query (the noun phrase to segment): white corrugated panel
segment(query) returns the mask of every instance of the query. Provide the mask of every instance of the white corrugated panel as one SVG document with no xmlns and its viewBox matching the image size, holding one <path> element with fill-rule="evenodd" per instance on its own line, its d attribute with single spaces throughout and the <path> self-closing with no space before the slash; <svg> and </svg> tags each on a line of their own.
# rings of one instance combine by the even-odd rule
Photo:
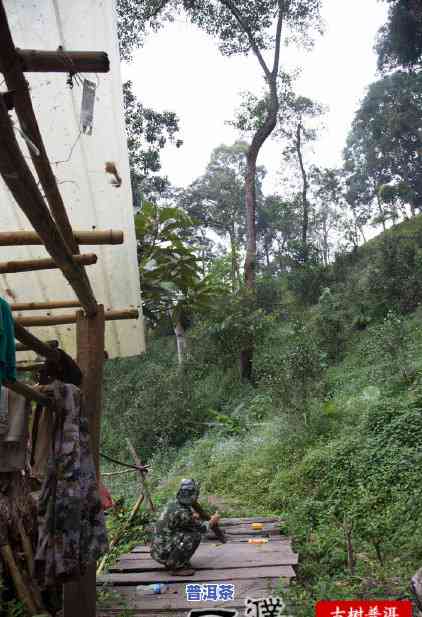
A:
<svg viewBox="0 0 422 617">
<path fill-rule="evenodd" d="M 6 0 L 5 5 L 15 45 L 20 48 L 54 50 L 60 45 L 66 50 L 105 51 L 109 55 L 111 69 L 109 73 L 83 76 L 97 83 L 92 136 L 80 132 L 81 87 L 75 80 L 73 90 L 66 83 L 67 73 L 25 74 L 30 85 L 33 104 L 44 140 L 72 226 L 76 229 L 124 230 L 124 244 L 113 246 L 81 246 L 81 252 L 98 254 L 98 264 L 86 268 L 98 302 L 104 304 L 105 309 L 138 308 L 141 315 L 141 304 L 131 192 L 122 99 L 122 89 L 114 2 L 110 0 Z M 0 293 L 10 302 L 69 300 L 75 299 L 74 293 L 59 270 L 0 275 Z M 111 357 L 136 355 L 144 351 L 143 320 L 108 322 L 106 326 L 106 348 Z M 0 227 L 1 231 L 23 229 L 30 230 L 31 226 L 14 201 L 4 182 L 0 179 Z M 63 348 L 74 354 L 74 326 L 60 326 L 49 328 L 32 328 L 33 333 L 43 340 L 58 338 Z M 0 261 L 47 257 L 44 247 L 0 247 Z M 123 182 L 119 189 L 110 184 L 111 175 L 105 173 L 106 161 L 114 161 Z M 75 309 L 62 309 L 50 312 L 54 314 Z M 36 311 L 21 313 L 30 316 Z M 28 154 L 26 146 L 22 145 L 24 153 Z"/>
</svg>

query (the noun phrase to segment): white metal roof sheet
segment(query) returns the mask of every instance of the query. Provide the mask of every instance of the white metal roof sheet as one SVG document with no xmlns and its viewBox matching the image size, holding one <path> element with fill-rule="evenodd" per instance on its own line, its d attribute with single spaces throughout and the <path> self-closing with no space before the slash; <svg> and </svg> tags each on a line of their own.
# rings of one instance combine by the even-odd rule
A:
<svg viewBox="0 0 422 617">
<path fill-rule="evenodd" d="M 144 351 L 144 337 L 129 170 L 124 119 L 115 9 L 113 0 L 6 0 L 5 5 L 15 45 L 27 49 L 56 50 L 60 44 L 65 50 L 106 51 L 110 61 L 110 73 L 94 75 L 81 75 L 97 83 L 92 136 L 80 132 L 80 115 L 82 88 L 75 79 L 73 89 L 67 86 L 67 73 L 27 73 L 33 104 L 47 151 L 72 225 L 75 230 L 115 229 L 124 231 L 124 244 L 113 246 L 82 246 L 81 253 L 93 252 L 98 255 L 98 264 L 86 268 L 98 302 L 104 304 L 105 309 L 139 308 L 141 317 L 136 321 L 109 321 L 106 326 L 106 349 L 111 357 L 136 355 Z M 69 300 L 75 299 L 75 294 L 59 270 L 0 275 L 0 294 L 10 302 Z M 1 179 L 0 182 L 0 230 L 32 230 L 31 226 Z M 71 353 L 75 351 L 74 325 L 30 329 L 42 340 L 59 339 L 62 347 Z M 0 247 L 0 261 L 47 257 L 44 246 L 23 246 L 19 247 Z M 111 175 L 105 173 L 106 161 L 114 161 L 122 180 L 121 188 L 116 188 L 110 184 Z M 76 309 L 57 309 L 49 313 L 71 312 Z M 26 145 L 22 144 L 22 150 L 30 163 Z M 21 313 L 35 316 L 36 311 Z"/>
</svg>

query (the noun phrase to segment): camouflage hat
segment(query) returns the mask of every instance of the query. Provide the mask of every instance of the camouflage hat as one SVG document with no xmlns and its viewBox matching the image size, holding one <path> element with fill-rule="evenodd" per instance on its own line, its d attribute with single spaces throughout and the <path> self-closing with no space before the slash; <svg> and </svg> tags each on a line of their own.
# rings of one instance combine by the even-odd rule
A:
<svg viewBox="0 0 422 617">
<path fill-rule="evenodd" d="M 198 499 L 200 487 L 199 483 L 192 479 L 183 479 L 180 484 L 176 497 L 179 502 L 184 505 L 191 505 Z"/>
</svg>

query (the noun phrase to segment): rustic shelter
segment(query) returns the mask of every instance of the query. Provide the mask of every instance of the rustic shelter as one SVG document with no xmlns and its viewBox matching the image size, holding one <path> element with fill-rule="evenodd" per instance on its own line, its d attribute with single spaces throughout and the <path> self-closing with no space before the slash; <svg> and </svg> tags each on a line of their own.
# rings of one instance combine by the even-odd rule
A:
<svg viewBox="0 0 422 617">
<path fill-rule="evenodd" d="M 17 229 L 3 229 L 0 233 L 0 246 L 20 248 L 43 246 L 49 256 L 18 260 L 10 249 L 13 257 L 0 263 L 0 272 L 3 284 L 2 294 L 7 298 L 15 315 L 15 336 L 18 341 L 17 350 L 23 353 L 30 351 L 50 360 L 57 358 L 56 346 L 34 335 L 27 327 L 76 325 L 76 336 L 72 333 L 75 343 L 77 363 L 83 373 L 83 393 L 90 426 L 91 443 L 98 476 L 103 367 L 105 352 L 105 325 L 107 321 L 134 320 L 141 327 L 139 308 L 134 306 L 104 307 L 104 298 L 98 300 L 85 267 L 98 262 L 98 256 L 91 250 L 87 253 L 80 251 L 80 245 L 94 246 L 124 243 L 125 235 L 121 229 L 103 230 L 92 225 L 87 229 L 73 229 L 55 173 L 50 161 L 33 105 L 31 88 L 26 76 L 35 73 L 59 73 L 71 83 L 81 74 L 96 74 L 109 72 L 110 66 L 108 55 L 102 51 L 62 49 L 48 51 L 16 48 L 9 23 L 8 7 L 11 3 L 0 0 L 0 70 L 4 77 L 0 94 L 0 174 L 15 208 L 23 213 L 23 217 L 15 216 L 19 224 Z M 95 616 L 95 563 L 81 580 L 64 585 L 64 616 L 68 617 L 80 614 L 89 617 Z M 17 294 L 11 282 L 17 273 L 41 272 L 43 277 L 47 271 L 55 271 L 62 275 L 75 296 L 53 296 L 55 286 L 44 286 L 42 297 L 23 296 L 24 278 Z M 51 401 L 37 390 L 18 380 L 5 382 L 6 387 L 28 398 L 49 407 Z M 119 276 L 122 280 L 134 264 L 127 264 L 126 270 L 122 271 L 123 263 L 118 263 Z M 138 331 L 138 353 L 143 350 L 142 334 Z M 61 343 L 71 341 L 68 333 Z M 27 603 L 28 611 L 33 614 L 33 607 Z M 107 255 L 107 264 L 112 264 L 112 258 Z M 112 355 L 120 355 L 118 346 Z M 65 348 L 72 353 L 72 345 Z M 66 3 L 67 7 L 78 3 Z M 23 220 L 28 225 L 22 228 Z"/>
</svg>

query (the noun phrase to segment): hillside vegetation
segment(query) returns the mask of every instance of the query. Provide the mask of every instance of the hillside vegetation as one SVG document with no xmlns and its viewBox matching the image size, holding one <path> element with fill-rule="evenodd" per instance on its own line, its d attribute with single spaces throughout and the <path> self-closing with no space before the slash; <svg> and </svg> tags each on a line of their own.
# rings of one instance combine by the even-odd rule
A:
<svg viewBox="0 0 422 617">
<path fill-rule="evenodd" d="M 182 368 L 178 367 L 174 337 L 162 333 L 152 336 L 144 357 L 109 361 L 106 370 L 106 399 L 103 450 L 119 458 L 125 457 L 125 438 L 129 435 L 142 457 L 152 463 L 151 477 L 158 503 L 172 493 L 181 477 L 192 476 L 201 481 L 203 494 L 225 498 L 228 514 L 279 514 L 283 521 L 283 532 L 291 535 L 300 557 L 298 580 L 289 592 L 297 607 L 297 614 L 313 614 L 313 602 L 320 598 L 363 597 L 407 597 L 409 578 L 422 563 L 422 493 L 419 486 L 422 469 L 422 339 L 420 303 L 422 299 L 422 218 L 415 217 L 328 266 L 307 274 L 307 290 L 312 276 L 316 303 L 304 302 L 297 279 L 295 289 L 287 278 L 260 280 L 258 309 L 250 314 L 232 299 L 221 302 L 207 317 L 196 321 L 189 330 L 189 355 Z M 255 385 L 240 382 L 237 357 L 245 322 L 255 332 Z M 135 479 L 111 483 L 114 494 L 135 498 Z"/>
</svg>

